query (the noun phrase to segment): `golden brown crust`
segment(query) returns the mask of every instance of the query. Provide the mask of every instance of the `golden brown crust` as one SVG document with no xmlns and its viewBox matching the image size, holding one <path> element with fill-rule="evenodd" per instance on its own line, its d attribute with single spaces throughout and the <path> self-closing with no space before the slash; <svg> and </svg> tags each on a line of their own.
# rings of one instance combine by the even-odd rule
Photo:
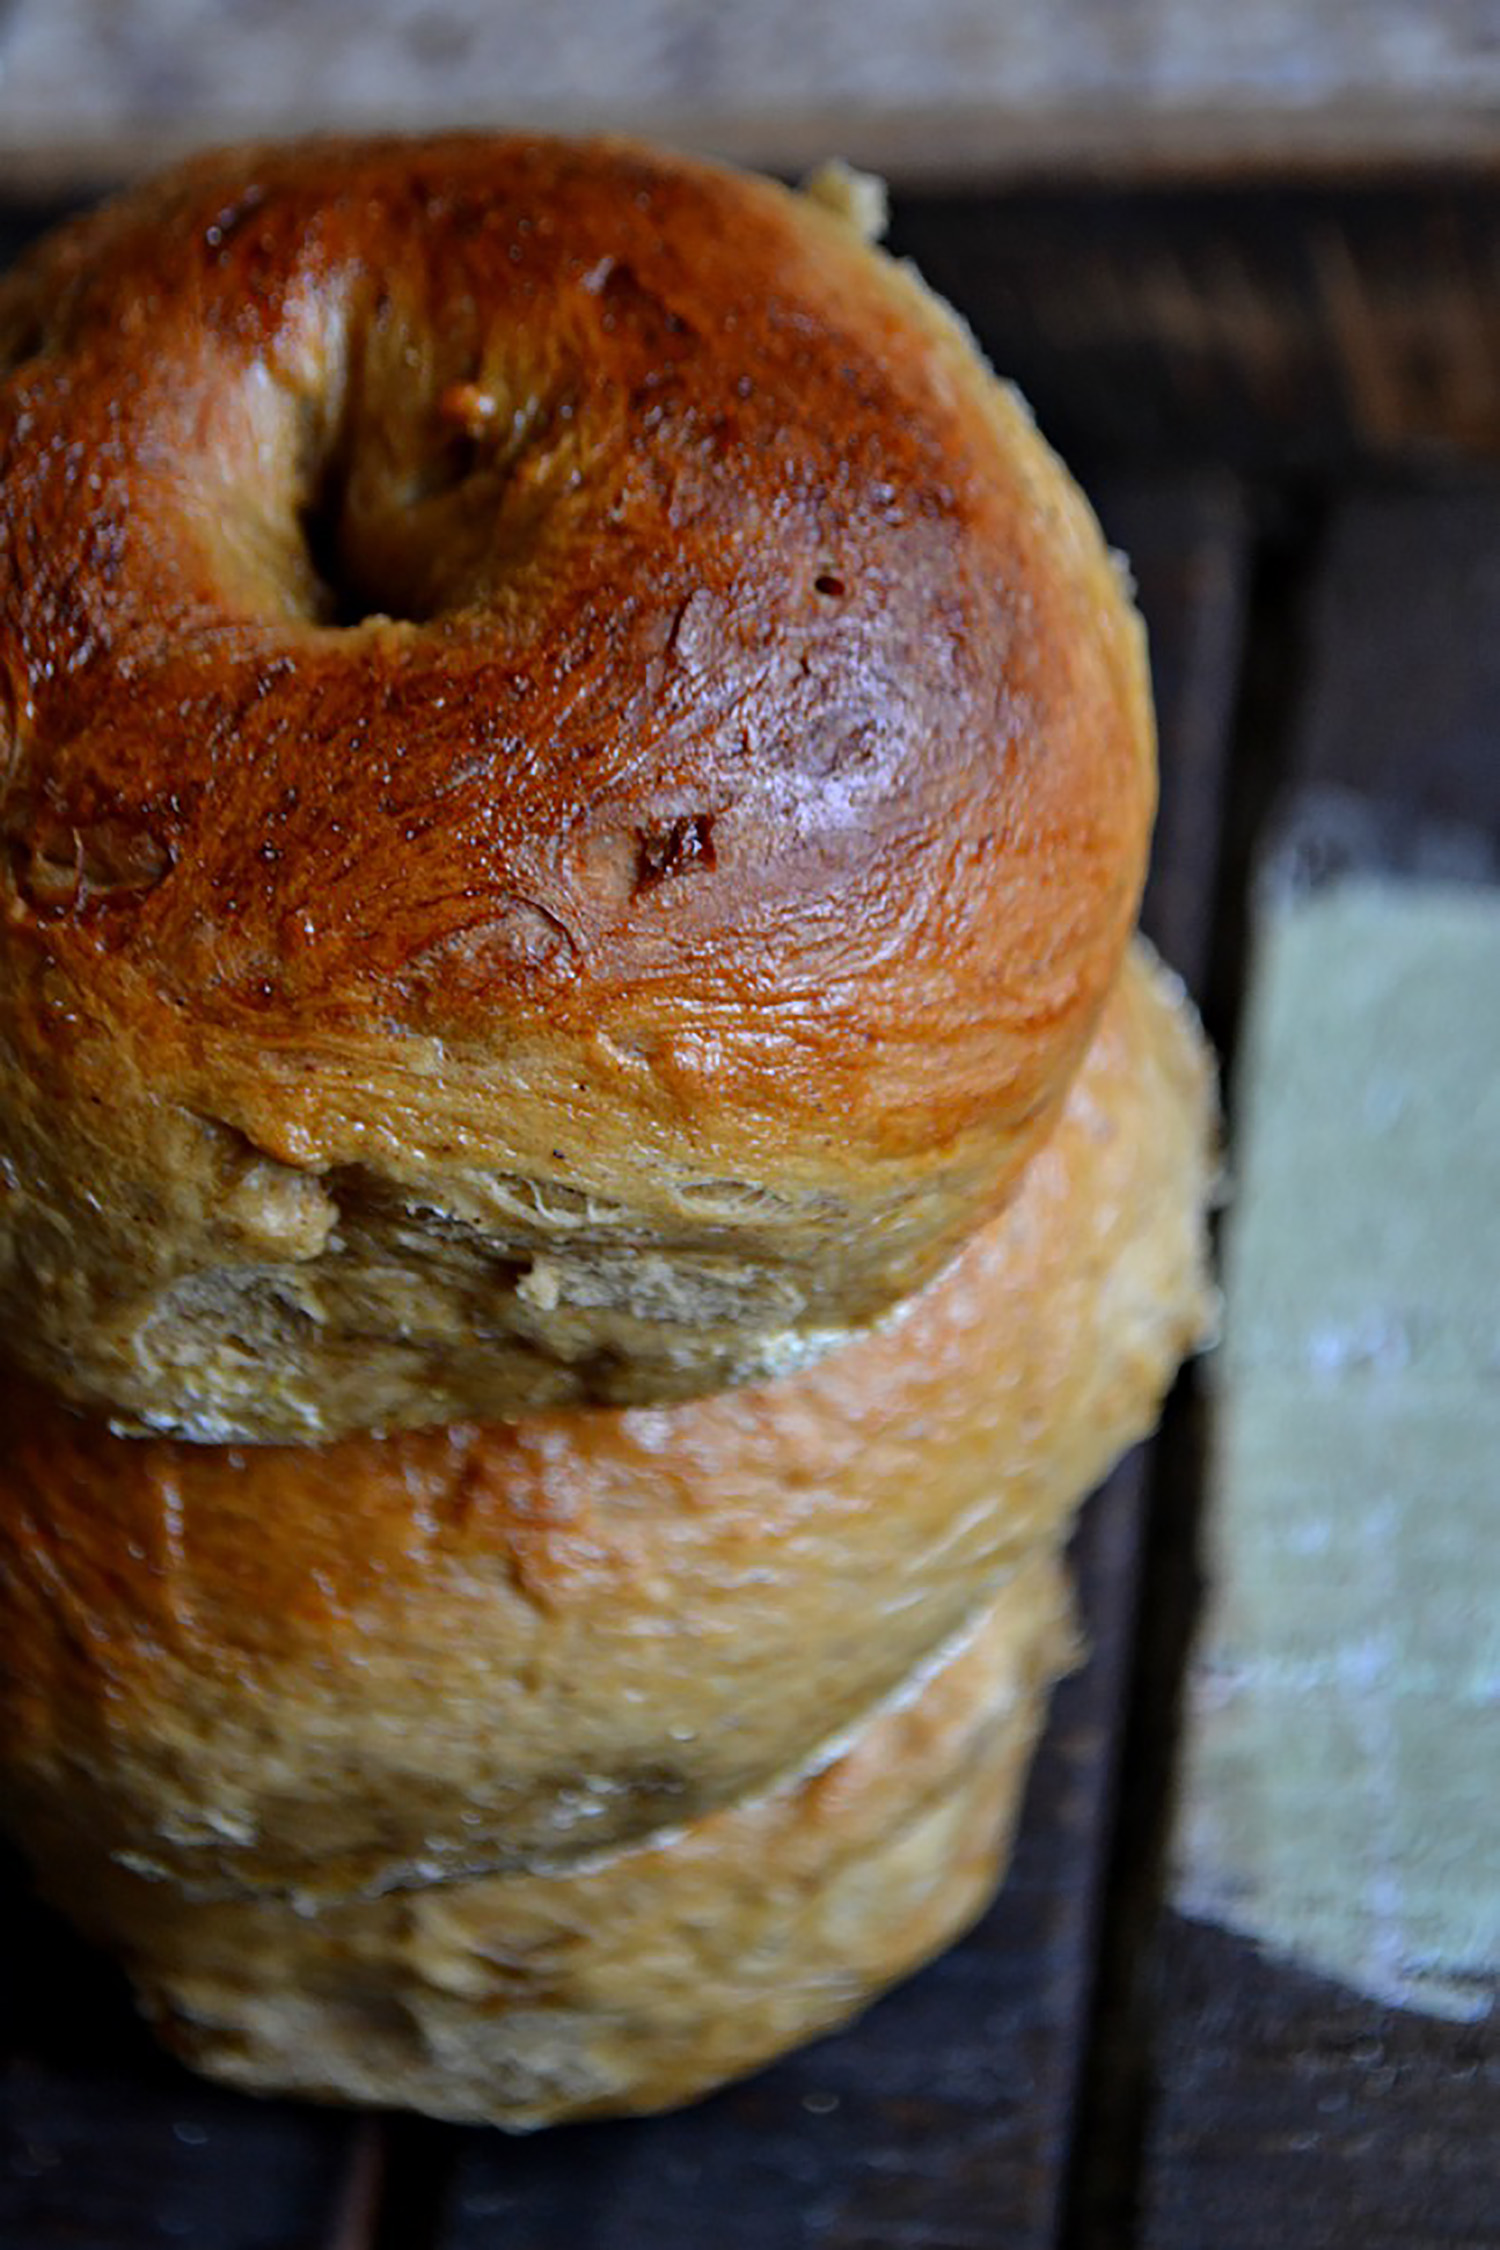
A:
<svg viewBox="0 0 1500 2250">
<path fill-rule="evenodd" d="M 761 182 L 619 144 L 460 140 L 249 151 L 203 160 L 54 236 L 0 291 L 0 1087 L 0 1296 L 33 1369 L 78 1398 L 193 1435 L 292 1439 L 598 1398 L 669 1398 L 793 1363 L 915 1288 L 995 1209 L 1049 1126 L 1117 968 L 1139 891 L 1154 785 L 1140 634 L 1086 508 L 1016 406 L 921 287 L 827 210 Z"/>
<path fill-rule="evenodd" d="M 654 1843 L 557 1871 L 436 1883 L 312 1911 L 284 1897 L 201 1902 L 118 1869 L 83 1864 L 70 1841 L 47 1868 L 51 1886 L 89 1930 L 121 1953 L 162 2032 L 194 2065 L 251 2089 L 423 2109 L 442 2116 L 527 2128 L 569 2117 L 655 2109 L 687 2101 L 850 2017 L 879 1990 L 951 1941 L 982 1909 L 1000 1872 L 1050 1682 L 1072 1656 L 1065 1580 L 1044 1542 L 991 1604 L 965 1642 L 864 1721 L 837 1756 Z"/>
<path fill-rule="evenodd" d="M 1008 1210 L 901 1317 L 793 1378 L 676 1407 L 550 1416 L 309 1449 L 222 1449 L 115 1438 L 14 1378 L 0 1392 L 0 1422 L 15 1432 L 0 1477 L 0 1788 L 23 1835 L 49 1821 L 201 1892 L 270 1885 L 335 1896 L 459 1870 L 575 1856 L 702 1812 L 800 1762 L 954 1630 L 1154 1417 L 1163 1389 L 1207 1323 L 1203 1233 L 1212 1164 L 1211 1095 L 1203 1047 L 1170 982 L 1138 951 L 1109 1007 L 1058 1126 Z"/>
</svg>

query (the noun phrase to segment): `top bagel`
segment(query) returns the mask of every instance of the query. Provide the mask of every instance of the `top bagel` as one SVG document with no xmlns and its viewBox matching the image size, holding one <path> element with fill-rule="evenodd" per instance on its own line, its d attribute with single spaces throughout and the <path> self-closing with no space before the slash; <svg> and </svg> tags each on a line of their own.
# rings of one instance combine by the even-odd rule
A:
<svg viewBox="0 0 1500 2250">
<path fill-rule="evenodd" d="M 14 1348 L 42 1378 L 132 1425 L 215 1439 L 297 1439 L 588 1400 L 660 1399 L 757 1377 L 813 1355 L 917 1286 L 997 1209 L 1053 1121 L 1119 963 L 1139 898 L 1155 785 L 1140 629 L 1085 503 L 949 313 L 823 199 L 619 142 L 457 138 L 248 149 L 199 160 L 44 241 L 0 289 L 0 1296 Z"/>
</svg>

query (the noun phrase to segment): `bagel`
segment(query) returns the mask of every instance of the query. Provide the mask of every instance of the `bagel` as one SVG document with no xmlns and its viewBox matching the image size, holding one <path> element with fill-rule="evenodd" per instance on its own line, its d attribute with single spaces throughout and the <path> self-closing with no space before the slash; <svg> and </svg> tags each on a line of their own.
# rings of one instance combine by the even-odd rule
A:
<svg viewBox="0 0 1500 2250">
<path fill-rule="evenodd" d="M 1211 1097 L 1205 1052 L 1176 988 L 1141 949 L 1129 960 L 1055 1130 L 1006 1211 L 892 1321 L 794 1377 L 669 1408 L 601 1409 L 308 1448 L 221 1448 L 117 1437 L 13 1376 L 0 1384 L 0 1420 L 15 1434 L 0 1469 L 0 1799 L 24 1842 L 59 1834 L 49 1859 L 114 1857 L 196 1895 L 293 1890 L 304 1904 L 499 1867 L 558 1865 L 705 1814 L 808 1760 L 956 1632 L 1152 1420 L 1178 1362 L 1207 1326 L 1203 1225 L 1211 1165 Z"/>
<path fill-rule="evenodd" d="M 985 1906 L 1003 1861 L 1050 1682 L 1073 1655 L 1065 1580 L 1044 1543 L 982 1612 L 963 1641 L 914 1675 L 829 1758 L 663 1838 L 559 1869 L 438 1881 L 313 1909 L 284 1895 L 202 1900 L 118 1866 L 84 1865 L 66 1848 L 47 1870 L 51 1886 L 91 1934 L 121 1954 L 161 2034 L 193 2065 L 248 2089 L 414 2108 L 451 2118 L 527 2128 L 577 2116 L 657 2109 L 692 2099 L 851 2016 L 882 1988 L 951 1941 Z"/>
<path fill-rule="evenodd" d="M 40 1381 L 132 1428 L 227 1442 L 292 1442 L 595 1402 L 652 1404 L 791 1371 L 881 1317 L 993 1220 L 1052 1127 L 1120 965 L 1138 900 L 1155 794 L 1152 727 L 1140 627 L 1084 501 L 950 314 L 823 198 L 628 144 L 516 138 L 266 147 L 202 158 L 54 233 L 0 287 L 0 1300 L 13 1351 Z"/>
</svg>

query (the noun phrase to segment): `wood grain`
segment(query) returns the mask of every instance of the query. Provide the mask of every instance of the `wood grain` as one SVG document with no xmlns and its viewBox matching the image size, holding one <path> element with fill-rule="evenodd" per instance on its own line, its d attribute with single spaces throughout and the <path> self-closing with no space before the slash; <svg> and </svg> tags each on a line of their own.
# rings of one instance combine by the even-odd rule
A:
<svg viewBox="0 0 1500 2250">
<path fill-rule="evenodd" d="M 1194 461 L 1284 478 L 1348 477 L 1372 462 L 1427 474 L 1447 463 L 1500 455 L 1500 299 L 1494 255 L 1500 232 L 1500 186 L 1489 171 L 1404 182 L 1224 184 L 1111 197 L 1085 185 L 996 195 L 907 196 L 897 202 L 893 246 L 914 257 L 935 287 L 961 305 L 995 362 L 1045 409 L 1046 426 L 1071 461 L 1179 468 Z"/>
<path fill-rule="evenodd" d="M 1170 170 L 1490 155 L 1500 117 L 1500 51 L 1488 7 L 1423 7 L 1414 0 L 1149 0 L 1015 0 L 1001 8 L 951 0 L 742 0 L 732 9 L 696 0 L 562 0 L 544 11 L 509 0 L 446 0 L 418 12 L 399 0 L 134 0 L 13 0 L 0 21 L 0 178 L 100 179 L 214 139 L 306 130 L 508 122 L 643 131 L 793 171 L 834 152 L 908 178 L 977 181 L 1105 167 L 1137 174 Z"/>
<path fill-rule="evenodd" d="M 1155 2061 L 1160 2081 L 1139 2243 L 1147 2250 L 1261 2250 L 1280 2242 L 1310 2250 L 1491 2250 L 1500 2240 L 1496 2152 L 1500 2142 L 1500 2043 L 1494 2026 L 1445 2023 L 1382 2007 L 1296 1968 L 1266 1960 L 1243 1938 L 1168 1916 L 1157 1969 L 1165 1991 Z"/>
<path fill-rule="evenodd" d="M 1467 474 L 1459 485 L 1354 490 L 1331 510 L 1309 617 L 1309 664 L 1289 779 L 1296 789 L 1337 784 L 1400 808 L 1402 830 L 1451 821 L 1474 826 L 1500 841 L 1500 757 L 1497 753 L 1497 716 L 1500 712 L 1500 476 Z"/>
<path fill-rule="evenodd" d="M 284 2104 L 255 2104 L 197 2079 L 158 2051 L 131 2009 L 122 1980 L 31 1899 L 23 1874 L 7 1853 L 0 1883 L 5 1932 L 3 2005 L 0 2009 L 0 2243 L 21 2250 L 269 2250 L 366 2250 L 348 2229 L 357 2128 L 351 2119 Z"/>
<path fill-rule="evenodd" d="M 1216 472 L 1149 476 L 1117 472 L 1095 488 L 1095 497 L 1107 537 L 1128 562 L 1147 623 L 1161 744 L 1161 790 L 1150 875 L 1141 926 L 1201 1002 L 1208 980 L 1236 704 L 1245 654 L 1255 527 L 1247 491 L 1230 473 Z"/>
</svg>

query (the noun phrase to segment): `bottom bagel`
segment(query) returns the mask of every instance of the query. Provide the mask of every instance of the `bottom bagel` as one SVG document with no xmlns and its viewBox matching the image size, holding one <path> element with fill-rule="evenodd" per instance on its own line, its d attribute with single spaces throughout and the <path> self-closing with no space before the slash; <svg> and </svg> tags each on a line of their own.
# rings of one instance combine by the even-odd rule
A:
<svg viewBox="0 0 1500 2250">
<path fill-rule="evenodd" d="M 49 1887 L 84 1927 L 120 1952 L 164 2038 L 196 2066 L 241 2087 L 414 2109 L 523 2130 L 568 2118 L 654 2110 L 688 2101 L 845 2021 L 887 1985 L 951 1942 L 984 1908 L 1002 1869 L 1048 1687 L 1073 1650 L 1065 1577 L 1049 1546 L 1028 1556 L 959 1642 L 922 1667 L 821 1761 L 663 1837 L 558 1870 L 448 1880 L 310 1909 L 294 1895 L 204 1900 L 114 1866 L 78 1875 L 75 1862 L 46 1869 Z"/>
</svg>

